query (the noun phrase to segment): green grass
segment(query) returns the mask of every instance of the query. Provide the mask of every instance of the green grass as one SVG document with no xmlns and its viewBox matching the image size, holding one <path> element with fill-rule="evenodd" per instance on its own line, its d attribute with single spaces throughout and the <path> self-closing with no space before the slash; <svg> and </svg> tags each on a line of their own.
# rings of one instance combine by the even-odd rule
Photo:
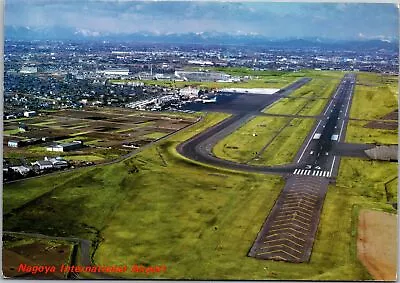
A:
<svg viewBox="0 0 400 283">
<path fill-rule="evenodd" d="M 320 115 L 326 105 L 327 101 L 326 99 L 316 99 L 314 100 L 312 99 L 308 101 L 308 102 L 305 106 L 301 111 L 296 114 L 301 115 L 307 116 L 308 115 L 312 116 L 313 115 Z"/>
<path fill-rule="evenodd" d="M 372 279 L 356 257 L 357 219 L 359 210 L 364 208 L 395 212 L 387 198 L 385 183 L 393 195 L 396 181 L 390 181 L 397 176 L 397 164 L 393 163 L 347 158 L 342 159 L 336 185 L 331 185 L 327 193 L 310 262 L 299 264 L 258 260 L 246 256 L 257 234 L 274 203 L 284 183 L 280 177 L 257 174 L 238 173 L 220 170 L 181 158 L 175 149 L 176 145 L 227 117 L 227 115 L 214 113 L 206 116 L 205 120 L 145 150 L 124 162 L 56 175 L 5 185 L 3 191 L 4 210 L 9 211 L 48 191 L 53 190 L 51 194 L 36 201 L 12 215 L 5 215 L 3 224 L 4 230 L 35 232 L 51 235 L 80 237 L 89 239 L 100 245 L 94 256 L 95 263 L 103 265 L 122 264 L 167 265 L 167 272 L 148 276 L 133 273 L 119 274 L 128 278 L 211 279 L 339 280 L 365 280 Z M 312 119 L 293 119 L 291 127 L 286 128 L 279 136 L 279 141 L 270 150 L 267 162 L 289 159 L 289 155 L 296 153 L 303 140 L 314 122 Z M 293 152 L 286 157 L 284 150 Z"/>
<path fill-rule="evenodd" d="M 7 130 L 3 131 L 3 134 L 8 136 L 13 135 L 15 135 L 21 132 L 23 132 L 18 128 L 16 129 Z"/>
<path fill-rule="evenodd" d="M 339 176 L 337 182 L 339 186 L 347 187 L 357 191 L 357 194 L 367 197 L 373 198 L 380 201 L 385 201 L 386 199 L 384 183 L 397 176 L 397 163 L 393 162 L 365 160 L 354 158 L 342 158 L 340 168 Z"/>
<path fill-rule="evenodd" d="M 251 163 L 258 165 L 280 165 L 284 164 L 291 163 L 311 129 L 315 121 L 312 119 L 304 119 L 294 118 L 290 123 L 273 141 L 266 149 L 261 155 L 258 160 L 255 160 Z"/>
<path fill-rule="evenodd" d="M 259 230 L 273 205 L 283 185 L 283 181 L 280 177 L 219 171 L 180 159 L 174 148 L 178 143 L 226 117 L 222 114 L 211 114 L 201 123 L 194 126 L 191 131 L 184 131 L 155 146 L 149 148 L 132 158 L 121 163 L 95 168 L 88 168 L 72 176 L 65 173 L 59 175 L 5 185 L 3 193 L 6 211 L 23 203 L 15 196 L 24 197 L 27 190 L 38 195 L 57 186 L 50 195 L 23 209 L 15 215 L 4 217 L 4 230 L 22 230 L 29 232 L 38 232 L 50 235 L 84 237 L 100 244 L 94 256 L 95 263 L 103 265 L 122 264 L 167 265 L 167 272 L 147 277 L 139 274 L 119 274 L 128 278 L 213 279 L 318 279 L 352 280 L 372 279 L 354 256 L 354 203 L 364 207 L 371 206 L 391 210 L 384 203 L 380 192 L 374 192 L 379 186 L 371 186 L 366 196 L 362 185 L 354 187 L 344 181 L 339 181 L 340 187 L 333 187 L 329 189 L 310 263 L 296 264 L 258 260 L 246 256 Z M 344 166 L 345 171 L 354 165 Z M 368 179 L 372 175 L 366 172 Z M 377 181 L 372 177 L 371 182 Z"/>
<path fill-rule="evenodd" d="M 147 134 L 142 137 L 152 139 L 158 139 L 164 137 L 166 134 L 167 136 L 167 133 L 159 132 L 155 132 L 153 133 Z"/>
<path fill-rule="evenodd" d="M 133 131 L 138 128 L 136 127 L 132 128 L 125 129 L 117 130 L 116 129 L 115 133 L 122 133 L 126 132 Z"/>
<path fill-rule="evenodd" d="M 398 193 L 398 177 L 396 177 L 389 180 L 389 181 L 385 183 L 387 200 L 388 200 L 389 203 L 393 203 L 397 204 L 398 202 L 398 197 L 397 199 Z"/>
<path fill-rule="evenodd" d="M 72 155 L 70 156 L 64 156 L 63 158 L 67 160 L 76 161 L 103 161 L 104 159 L 105 158 L 95 155 Z"/>
<path fill-rule="evenodd" d="M 43 126 L 52 125 L 57 123 L 59 122 L 53 119 L 45 121 L 32 124 L 29 125 L 36 126 Z"/>
<path fill-rule="evenodd" d="M 312 76 L 312 80 L 300 88 L 291 93 L 289 97 L 298 98 L 302 97 L 305 98 L 311 98 L 309 97 L 318 98 L 329 98 L 333 93 L 340 81 L 341 76 L 324 77 L 316 75 Z"/>
<path fill-rule="evenodd" d="M 75 137 L 76 136 L 81 136 L 92 132 L 93 131 L 83 131 L 85 132 L 81 132 L 70 134 L 69 136 Z M 82 137 L 78 137 L 80 138 Z"/>
<path fill-rule="evenodd" d="M 263 112 L 270 114 L 297 114 L 309 101 L 305 99 L 299 99 L 283 98 L 277 102 L 270 107 L 269 107 L 264 111 Z"/>
<path fill-rule="evenodd" d="M 239 162 L 244 162 L 248 161 L 256 155 L 278 132 L 291 118 L 271 117 L 264 117 L 260 116 L 254 118 L 216 144 L 216 145 L 213 149 L 213 153 L 217 156 L 221 158 Z M 252 135 L 256 133 L 256 137 Z"/>
<path fill-rule="evenodd" d="M 357 143 L 366 143 L 389 144 L 398 144 L 398 130 L 391 130 L 377 129 L 367 128 L 363 126 L 369 123 L 368 122 L 362 121 L 349 121 L 346 132 L 346 142 Z"/>
<path fill-rule="evenodd" d="M 361 73 L 357 75 L 357 84 L 355 88 L 355 92 L 352 103 L 350 114 L 350 118 L 369 119 L 378 119 L 398 108 L 398 84 L 397 77 L 371 73 Z"/>
<path fill-rule="evenodd" d="M 47 176 L 42 178 L 37 178 L 25 181 L 8 184 L 3 184 L 3 213 L 5 214 L 9 212 L 13 209 L 17 208 L 29 201 L 60 186 L 66 182 L 71 179 L 77 178 L 81 173 L 74 172 L 62 173 L 62 178 L 58 175 Z"/>
<path fill-rule="evenodd" d="M 329 77 L 325 77 L 317 76 L 312 73 L 312 80 L 300 88 L 296 90 L 289 95 L 290 98 L 284 98 L 276 102 L 272 105 L 263 110 L 264 112 L 272 114 L 288 114 L 311 115 L 317 115 L 321 113 L 328 101 L 328 99 L 333 93 L 340 81 L 340 77 L 335 76 Z"/>
</svg>

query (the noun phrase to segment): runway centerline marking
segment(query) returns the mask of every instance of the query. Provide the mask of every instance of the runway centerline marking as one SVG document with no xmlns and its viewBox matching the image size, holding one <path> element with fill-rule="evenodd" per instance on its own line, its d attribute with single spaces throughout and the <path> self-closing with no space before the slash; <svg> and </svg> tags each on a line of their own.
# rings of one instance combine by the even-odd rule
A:
<svg viewBox="0 0 400 283">
<path fill-rule="evenodd" d="M 318 129 L 319 126 L 322 121 L 323 120 L 320 120 L 311 136 L 302 153 L 300 157 L 297 162 L 298 164 L 304 154 L 308 146 L 312 139 L 313 139 L 314 135 Z"/>
</svg>

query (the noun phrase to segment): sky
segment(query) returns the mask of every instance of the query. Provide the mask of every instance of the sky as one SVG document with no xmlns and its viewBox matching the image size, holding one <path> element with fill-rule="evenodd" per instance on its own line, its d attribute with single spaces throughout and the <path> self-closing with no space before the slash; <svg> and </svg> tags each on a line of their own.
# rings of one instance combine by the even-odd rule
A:
<svg viewBox="0 0 400 283">
<path fill-rule="evenodd" d="M 88 36 L 96 36 L 104 34 L 145 32 L 158 34 L 220 32 L 219 33 L 260 35 L 274 39 L 285 38 L 306 38 L 315 37 L 348 40 L 369 39 L 398 40 L 398 9 L 395 4 L 339 3 L 232 2 L 186 1 L 179 2 L 165 1 L 95 0 L 7 0 L 5 7 L 5 26 L 10 26 L 36 28 L 51 28 L 55 27 L 72 28 Z"/>
</svg>

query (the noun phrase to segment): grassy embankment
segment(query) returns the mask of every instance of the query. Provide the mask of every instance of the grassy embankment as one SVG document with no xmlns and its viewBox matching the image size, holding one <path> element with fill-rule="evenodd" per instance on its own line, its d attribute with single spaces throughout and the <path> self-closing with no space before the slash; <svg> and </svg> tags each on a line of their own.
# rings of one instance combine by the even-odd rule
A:
<svg viewBox="0 0 400 283">
<path fill-rule="evenodd" d="M 256 117 L 222 140 L 214 147 L 213 151 L 215 155 L 224 159 L 240 162 L 245 162 L 251 160 L 261 151 L 263 147 L 269 143 L 269 145 L 259 157 L 250 162 L 259 165 L 276 165 L 288 163 L 292 161 L 301 145 L 314 124 L 314 120 L 309 118 L 305 119 L 299 118 L 267 117 Z M 313 71 L 307 75 L 315 77 L 310 82 L 292 93 L 289 98 L 282 99 L 266 109 L 265 112 L 271 114 L 317 115 L 321 113 L 327 103 L 328 99 L 335 89 L 339 82 L 340 76 L 335 73 L 330 77 L 317 76 Z"/>
<path fill-rule="evenodd" d="M 398 108 L 398 78 L 395 76 L 389 76 L 380 74 L 368 73 L 359 73 L 357 76 L 357 83 L 350 113 L 350 118 L 363 119 L 371 119 L 369 120 L 379 119 Z M 349 124 L 347 128 L 346 138 L 346 142 L 363 143 L 398 144 L 398 130 L 389 130 L 368 128 L 364 126 L 369 123 L 366 121 L 349 121 Z"/>
</svg>

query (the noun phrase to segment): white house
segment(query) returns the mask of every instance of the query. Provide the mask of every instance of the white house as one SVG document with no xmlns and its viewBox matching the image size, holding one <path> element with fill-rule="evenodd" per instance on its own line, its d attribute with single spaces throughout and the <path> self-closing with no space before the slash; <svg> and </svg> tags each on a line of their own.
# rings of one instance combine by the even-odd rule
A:
<svg viewBox="0 0 400 283">
<path fill-rule="evenodd" d="M 51 169 L 53 168 L 53 164 L 49 161 L 43 160 L 39 160 L 41 161 L 35 161 L 32 165 L 35 169 L 44 170 Z"/>
</svg>

